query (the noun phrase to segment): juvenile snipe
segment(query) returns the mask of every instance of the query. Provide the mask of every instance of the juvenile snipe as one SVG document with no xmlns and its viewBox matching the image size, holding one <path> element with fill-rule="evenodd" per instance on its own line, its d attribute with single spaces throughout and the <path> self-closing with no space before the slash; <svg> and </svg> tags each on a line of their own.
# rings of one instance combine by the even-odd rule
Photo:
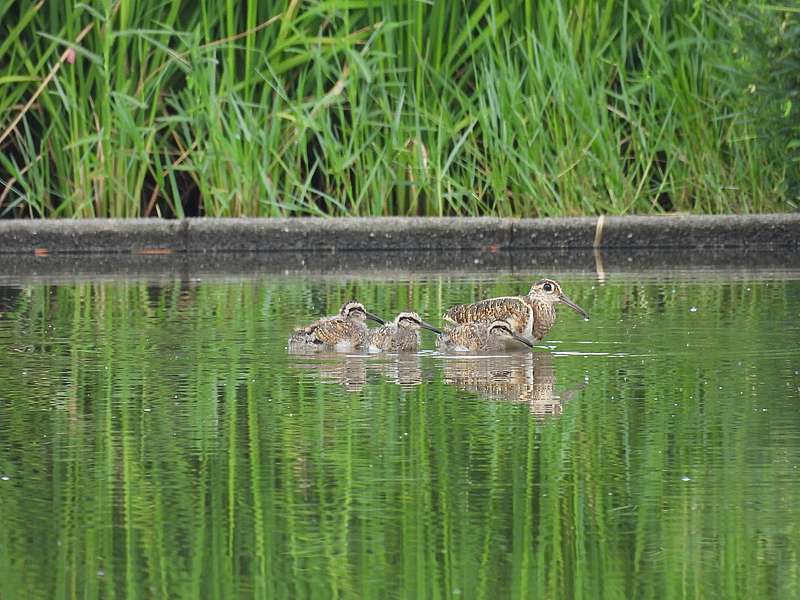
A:
<svg viewBox="0 0 800 600">
<path fill-rule="evenodd" d="M 420 329 L 423 328 L 431 331 L 439 335 L 442 331 L 423 321 L 416 312 L 400 312 L 392 322 L 369 331 L 366 344 L 367 348 L 370 352 L 378 352 L 382 351 L 393 352 L 416 352 L 420 345 Z"/>
<path fill-rule="evenodd" d="M 499 351 L 506 348 L 508 342 L 515 341 L 520 347 L 525 346 L 532 348 L 532 342 L 517 334 L 508 322 L 504 320 L 498 320 L 491 323 L 475 322 L 454 326 L 438 336 L 437 343 L 440 350 L 445 351 L 472 352 L 484 352 Z"/>
<path fill-rule="evenodd" d="M 357 301 L 351 300 L 343 304 L 338 315 L 321 319 L 303 328 L 295 330 L 288 340 L 289 351 L 299 352 L 331 350 L 340 351 L 349 351 L 362 348 L 365 343 L 369 330 L 366 323 L 367 318 L 384 325 L 383 320 L 365 309 L 364 305 Z"/>
</svg>

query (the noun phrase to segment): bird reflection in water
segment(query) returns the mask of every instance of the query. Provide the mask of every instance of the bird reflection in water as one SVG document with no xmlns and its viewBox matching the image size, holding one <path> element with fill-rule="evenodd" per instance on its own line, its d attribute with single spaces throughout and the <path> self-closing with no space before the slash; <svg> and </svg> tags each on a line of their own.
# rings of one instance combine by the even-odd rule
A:
<svg viewBox="0 0 800 600">
<path fill-rule="evenodd" d="M 389 382 L 403 386 L 414 386 L 433 379 L 433 374 L 422 369 L 420 354 L 414 353 L 371 355 L 332 353 L 295 354 L 293 365 L 297 368 L 314 372 L 322 383 L 335 383 L 341 385 L 348 391 L 358 391 L 362 389 L 372 374 Z"/>
<path fill-rule="evenodd" d="M 545 352 L 508 354 L 499 356 L 447 356 L 443 362 L 443 379 L 445 384 L 454 386 L 462 390 L 476 393 L 487 399 L 508 401 L 528 405 L 531 413 L 537 416 L 556 415 L 562 414 L 565 403 L 586 385 L 582 384 L 571 387 L 559 394 L 555 392 L 556 380 L 552 354 Z"/>
<path fill-rule="evenodd" d="M 297 360 L 292 364 L 297 368 L 314 374 L 321 383 L 333 383 L 342 385 L 347 391 L 360 391 L 367 382 L 367 356 L 359 355 L 349 355 L 338 353 L 320 353 L 313 355 L 296 355 Z"/>
<path fill-rule="evenodd" d="M 379 372 L 386 381 L 403 386 L 414 386 L 433 379 L 433 372 L 423 370 L 421 359 L 419 354 L 413 353 L 400 353 L 400 354 L 384 356 L 379 360 L 374 360 L 370 363 L 374 369 Z"/>
<path fill-rule="evenodd" d="M 534 416 L 561 415 L 565 404 L 579 391 L 585 387 L 585 383 L 570 386 L 557 393 L 555 369 L 552 355 L 547 352 L 528 352 L 497 355 L 442 355 L 440 361 L 423 360 L 423 355 L 415 353 L 383 354 L 379 355 L 331 353 L 294 354 L 292 364 L 296 368 L 306 371 L 321 383 L 341 385 L 346 391 L 359 392 L 369 382 L 383 381 L 405 387 L 419 385 L 441 377 L 444 384 L 477 394 L 486 399 L 526 404 Z M 441 366 L 441 374 L 436 366 Z"/>
</svg>

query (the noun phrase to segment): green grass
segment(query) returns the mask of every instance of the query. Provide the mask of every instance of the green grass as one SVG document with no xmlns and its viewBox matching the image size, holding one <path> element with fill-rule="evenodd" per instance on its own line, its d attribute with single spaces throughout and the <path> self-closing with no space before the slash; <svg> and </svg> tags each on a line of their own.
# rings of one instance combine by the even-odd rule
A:
<svg viewBox="0 0 800 600">
<path fill-rule="evenodd" d="M 800 131 L 795 70 L 800 13 L 759 3 L 721 3 L 577 0 L 569 3 L 536 3 L 531 0 L 463 0 L 455 2 L 368 0 L 290 0 L 286 2 L 135 1 L 68 3 L 0 1 L 0 215 L 52 217 L 122 216 L 449 215 L 539 216 L 683 211 L 718 213 L 792 210 L 797 207 Z"/>
</svg>

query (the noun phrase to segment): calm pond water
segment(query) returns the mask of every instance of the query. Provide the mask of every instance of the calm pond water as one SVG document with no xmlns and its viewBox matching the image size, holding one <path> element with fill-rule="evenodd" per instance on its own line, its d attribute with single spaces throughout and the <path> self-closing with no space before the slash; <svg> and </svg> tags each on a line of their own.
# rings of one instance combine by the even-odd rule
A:
<svg viewBox="0 0 800 600">
<path fill-rule="evenodd" d="M 445 357 L 433 351 L 434 339 L 423 331 L 424 351 L 414 356 L 289 356 L 284 345 L 291 328 L 337 310 L 342 301 L 355 296 L 383 317 L 411 307 L 436 324 L 445 308 L 475 298 L 523 292 L 540 272 L 495 277 L 431 275 L 402 281 L 336 278 L 262 277 L 254 280 L 81 283 L 0 287 L 0 598 L 407 598 L 614 598 L 800 598 L 800 280 L 795 276 L 672 276 L 598 280 L 555 272 L 569 295 L 592 315 L 588 323 L 563 308 L 549 339 L 533 353 L 491 358 Z"/>
</svg>

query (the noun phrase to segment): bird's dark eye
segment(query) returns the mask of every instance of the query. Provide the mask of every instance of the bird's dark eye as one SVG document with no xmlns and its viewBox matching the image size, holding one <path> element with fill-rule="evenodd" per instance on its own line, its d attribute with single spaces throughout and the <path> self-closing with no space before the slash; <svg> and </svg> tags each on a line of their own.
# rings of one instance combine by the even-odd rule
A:
<svg viewBox="0 0 800 600">
<path fill-rule="evenodd" d="M 543 284 L 543 290 L 546 292 L 552 292 L 554 288 L 553 289 L 553 285 L 550 283 L 548 282 Z"/>
</svg>

